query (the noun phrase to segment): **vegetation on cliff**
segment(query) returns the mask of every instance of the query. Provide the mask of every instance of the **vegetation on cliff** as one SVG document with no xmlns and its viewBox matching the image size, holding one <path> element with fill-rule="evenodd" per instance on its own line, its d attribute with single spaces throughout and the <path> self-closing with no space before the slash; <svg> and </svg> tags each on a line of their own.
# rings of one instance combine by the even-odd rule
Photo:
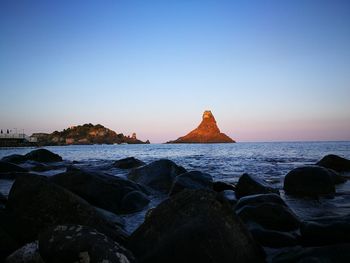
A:
<svg viewBox="0 0 350 263">
<path fill-rule="evenodd" d="M 36 138 L 39 145 L 71 145 L 100 144 L 119 144 L 123 143 L 132 144 L 140 144 L 149 143 L 149 141 L 144 142 L 136 138 L 136 134 L 134 133 L 130 136 L 126 136 L 122 133 L 117 134 L 116 132 L 107 128 L 100 124 L 94 125 L 90 123 L 88 124 L 73 126 L 68 128 L 61 131 L 55 131 L 51 134 L 41 133 L 36 133 L 31 136 Z"/>
</svg>

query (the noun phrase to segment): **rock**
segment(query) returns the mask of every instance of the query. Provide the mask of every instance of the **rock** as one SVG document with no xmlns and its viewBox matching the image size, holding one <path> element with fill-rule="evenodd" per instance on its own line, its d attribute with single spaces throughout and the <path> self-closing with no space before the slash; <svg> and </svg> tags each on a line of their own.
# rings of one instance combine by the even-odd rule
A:
<svg viewBox="0 0 350 263">
<path fill-rule="evenodd" d="M 272 187 L 258 178 L 249 174 L 245 173 L 239 179 L 237 184 L 236 185 L 236 194 L 237 198 L 240 198 L 249 195 L 250 195 L 272 193 L 280 194 L 278 190 Z"/>
<path fill-rule="evenodd" d="M 26 157 L 25 159 L 24 155 L 14 154 L 12 155 L 6 156 L 1 159 L 1 161 L 17 164 L 19 164 L 26 161 Z"/>
<path fill-rule="evenodd" d="M 299 195 L 302 196 L 314 196 L 330 194 L 335 194 L 335 188 L 334 184 L 335 182 L 334 177 L 334 173 L 327 169 L 322 167 L 316 166 L 306 166 L 294 169 L 288 173 L 285 177 L 284 182 L 284 189 L 287 194 Z"/>
<path fill-rule="evenodd" d="M 131 191 L 124 196 L 121 203 L 121 211 L 124 213 L 131 213 L 136 212 L 141 210 L 147 206 L 150 201 L 148 197 L 143 193 L 139 191 Z"/>
<path fill-rule="evenodd" d="M 27 244 L 26 245 L 12 253 L 6 260 L 5 263 L 45 263 L 42 258 L 39 252 L 38 241 L 37 241 Z"/>
<path fill-rule="evenodd" d="M 3 225 L 0 225 L 0 262 L 4 262 L 5 258 L 18 248 L 19 246 L 18 242 L 10 235 L 6 229 L 7 226 Z"/>
<path fill-rule="evenodd" d="M 15 217 L 26 219 L 26 232 L 31 231 L 32 235 L 32 240 L 36 239 L 38 233 L 42 230 L 53 225 L 64 224 L 80 224 L 93 227 L 115 240 L 122 243 L 125 241 L 127 235 L 122 229 L 117 227 L 113 222 L 109 222 L 96 211 L 93 207 L 80 197 L 57 185 L 49 181 L 47 177 L 36 175 L 27 175 L 18 177 L 12 187 L 8 197 L 7 208 L 14 213 Z"/>
<path fill-rule="evenodd" d="M 255 240 L 261 244 L 261 245 L 266 247 L 275 248 L 288 247 L 295 246 L 299 243 L 296 235 L 286 232 L 282 232 L 273 230 L 269 230 L 259 227 L 251 227 L 250 231 Z"/>
<path fill-rule="evenodd" d="M 326 218 L 320 221 L 315 221 L 303 222 L 300 229 L 301 234 L 302 238 L 303 244 L 310 246 L 316 246 L 331 245 L 341 243 L 350 243 L 350 215 L 338 217 L 330 218 Z"/>
<path fill-rule="evenodd" d="M 336 155 L 331 154 L 325 156 L 319 161 L 316 164 L 320 166 L 334 170 L 338 172 L 349 172 L 350 170 L 350 160 L 346 159 Z"/>
<path fill-rule="evenodd" d="M 255 206 L 266 203 L 273 203 L 287 207 L 286 203 L 283 200 L 279 195 L 275 194 L 259 194 L 257 195 L 252 195 L 240 198 L 238 201 L 236 207 L 235 205 L 235 210 L 237 210 L 245 206 Z"/>
<path fill-rule="evenodd" d="M 28 153 L 24 156 L 26 160 L 30 160 L 40 162 L 58 162 L 62 161 L 62 157 L 57 154 L 53 153 L 50 151 L 46 149 L 36 149 L 38 150 L 34 150 Z"/>
<path fill-rule="evenodd" d="M 313 247 L 305 248 L 297 247 L 283 251 L 272 258 L 272 263 L 308 263 L 306 262 L 315 263 L 348 263 L 350 258 L 350 244 L 349 243 L 345 244 L 342 244 L 330 246 L 317 247 Z"/>
<path fill-rule="evenodd" d="M 20 172 L 28 172 L 27 170 L 15 164 L 3 161 L 0 161 L 0 173 L 5 173 Z"/>
<path fill-rule="evenodd" d="M 169 195 L 173 195 L 180 192 L 185 189 L 206 189 L 211 190 L 212 188 L 212 184 L 213 180 L 210 174 L 199 172 L 201 171 L 191 171 L 186 173 L 181 174 L 174 179 Z"/>
<path fill-rule="evenodd" d="M 246 223 L 256 223 L 267 229 L 273 230 L 284 231 L 290 231 L 295 230 L 299 227 L 300 223 L 297 217 L 287 206 L 275 203 L 269 202 L 257 203 L 254 205 L 238 205 L 239 201 L 236 207 L 236 214 Z"/>
<path fill-rule="evenodd" d="M 129 169 L 139 167 L 145 165 L 145 163 L 140 160 L 133 157 L 129 157 L 127 158 L 121 159 L 114 162 L 113 166 L 117 168 L 124 169 Z"/>
<path fill-rule="evenodd" d="M 147 165 L 131 170 L 128 175 L 128 179 L 132 180 L 140 184 L 145 185 L 159 191 L 163 192 L 168 193 L 176 176 L 181 174 L 187 172 L 183 167 L 177 165 L 173 162 L 169 160 L 165 159 L 161 159 L 153 162 Z"/>
<path fill-rule="evenodd" d="M 125 222 L 125 221 L 122 217 L 115 214 L 111 212 L 98 207 L 94 207 L 99 214 L 109 222 L 113 223 L 114 224 L 119 227 L 124 228 Z"/>
<path fill-rule="evenodd" d="M 39 247 L 40 253 L 45 261 L 45 262 L 58 263 L 64 262 L 69 263 L 78 262 L 87 263 L 100 262 L 119 263 L 136 262 L 131 252 L 126 249 L 103 234 L 92 228 L 80 225 L 59 225 L 50 228 L 46 231 L 40 234 L 39 239 Z"/>
<path fill-rule="evenodd" d="M 6 205 L 7 201 L 7 199 L 0 191 L 0 205 Z"/>
<path fill-rule="evenodd" d="M 264 256 L 260 248 L 254 241 L 249 233 L 241 222 L 234 214 L 230 205 L 226 202 L 221 202 L 217 200 L 217 195 L 215 192 L 206 190 L 185 190 L 164 201 L 153 210 L 146 218 L 144 223 L 134 232 L 130 238 L 130 247 L 141 263 L 146 262 L 200 262 L 204 263 L 209 262 L 213 263 L 218 262 L 222 263 L 229 262 L 264 262 Z"/>
<path fill-rule="evenodd" d="M 170 143 L 234 143 L 235 141 L 225 134 L 220 132 L 220 130 L 217 125 L 214 117 L 210 110 L 203 113 L 202 121 L 197 128 L 186 135 L 177 139 L 178 140 L 167 142 Z"/>
<path fill-rule="evenodd" d="M 235 185 L 225 182 L 220 181 L 217 181 L 213 182 L 213 190 L 217 192 L 225 191 L 226 190 L 230 190 L 235 191 L 236 189 Z"/>
<path fill-rule="evenodd" d="M 236 205 L 237 201 L 236 194 L 235 196 L 235 191 L 229 190 L 225 190 L 220 192 L 219 191 L 218 196 L 223 199 L 224 199 L 229 202 L 232 206 Z"/>
<path fill-rule="evenodd" d="M 131 181 L 118 177 L 95 172 L 90 172 L 77 169 L 70 169 L 69 171 L 52 176 L 49 180 L 73 192 L 95 206 L 99 207 L 117 214 L 123 213 L 122 202 L 124 198 L 129 192 L 136 191 L 142 191 L 138 185 Z M 144 195 L 139 204 L 134 203 L 134 207 L 138 207 L 147 205 L 146 200 L 150 200 Z M 134 212 L 131 207 L 127 210 L 130 212 Z M 134 201 L 138 201 L 135 198 Z"/>
</svg>

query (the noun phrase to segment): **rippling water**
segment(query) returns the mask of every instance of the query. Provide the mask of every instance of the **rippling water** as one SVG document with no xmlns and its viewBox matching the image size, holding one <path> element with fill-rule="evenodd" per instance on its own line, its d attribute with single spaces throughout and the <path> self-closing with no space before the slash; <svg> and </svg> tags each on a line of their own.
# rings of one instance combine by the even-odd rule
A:
<svg viewBox="0 0 350 263">
<path fill-rule="evenodd" d="M 161 144 L 139 145 L 97 145 L 44 147 L 60 155 L 66 160 L 79 161 L 80 165 L 103 171 L 123 177 L 126 173 L 109 165 L 115 160 L 131 156 L 141 159 L 147 163 L 162 158 L 168 158 L 190 170 L 200 170 L 211 174 L 215 180 L 222 180 L 230 182 L 236 182 L 242 173 L 247 172 L 255 175 L 281 188 L 283 179 L 287 172 L 296 167 L 309 164 L 313 164 L 327 154 L 336 154 L 350 159 L 350 142 L 279 142 L 275 143 L 247 143 L 225 144 Z M 339 195 L 330 200 L 319 200 L 295 199 L 284 196 L 289 205 L 303 218 L 342 214 L 350 211 L 350 187 L 347 183 L 338 187 Z M 0 150 L 0 158 L 10 154 L 25 154 L 34 148 L 8 148 Z M 133 227 L 138 224 L 134 223 Z"/>
</svg>

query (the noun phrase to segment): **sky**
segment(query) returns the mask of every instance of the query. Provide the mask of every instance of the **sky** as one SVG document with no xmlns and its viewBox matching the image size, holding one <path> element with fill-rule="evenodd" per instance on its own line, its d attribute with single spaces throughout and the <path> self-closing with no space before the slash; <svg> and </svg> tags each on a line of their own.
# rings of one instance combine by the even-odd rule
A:
<svg viewBox="0 0 350 263">
<path fill-rule="evenodd" d="M 23 129 L 28 134 L 35 132 L 50 132 L 85 123 L 101 124 L 119 133 L 130 134 L 136 131 L 138 138 L 157 143 L 175 139 L 186 134 L 200 123 L 204 109 L 212 111 L 222 132 L 239 141 L 261 141 L 350 140 L 350 1 L 325 0 L 257 1 L 194 1 L 190 0 L 164 1 L 99 1 L 77 0 L 70 1 L 2 0 L 0 4 L 0 128 Z"/>
</svg>

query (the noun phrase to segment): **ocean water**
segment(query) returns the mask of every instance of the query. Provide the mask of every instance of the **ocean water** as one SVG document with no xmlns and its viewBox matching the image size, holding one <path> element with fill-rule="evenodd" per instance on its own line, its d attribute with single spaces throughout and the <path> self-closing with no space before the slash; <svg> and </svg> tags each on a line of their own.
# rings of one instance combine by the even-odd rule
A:
<svg viewBox="0 0 350 263">
<path fill-rule="evenodd" d="M 242 174 L 246 172 L 254 175 L 272 184 L 277 188 L 282 189 L 284 176 L 292 169 L 300 166 L 313 164 L 327 154 L 336 154 L 350 159 L 350 142 L 271 142 L 267 143 L 246 143 L 224 144 L 160 144 L 138 145 L 93 145 L 44 147 L 62 156 L 64 160 L 79 162 L 78 166 L 101 171 L 117 176 L 125 177 L 126 172 L 112 167 L 113 161 L 123 158 L 133 156 L 147 163 L 164 158 L 170 159 L 188 170 L 198 170 L 211 174 L 215 181 L 220 180 L 235 183 Z M 350 213 L 350 183 L 345 183 L 337 187 L 337 195 L 331 199 L 322 198 L 317 200 L 311 199 L 298 199 L 284 195 L 281 189 L 281 195 L 296 213 L 303 219 L 308 219 L 317 217 L 338 215 Z M 165 196 L 153 196 L 151 204 L 142 212 L 125 217 L 130 232 L 142 222 L 145 211 L 160 202 Z M 12 154 L 25 154 L 35 148 L 6 148 L 0 149 L 0 158 Z M 10 183 L 3 180 L 0 184 L 0 191 L 8 191 Z M 62 172 L 62 169 L 46 172 L 47 175 Z"/>
</svg>

